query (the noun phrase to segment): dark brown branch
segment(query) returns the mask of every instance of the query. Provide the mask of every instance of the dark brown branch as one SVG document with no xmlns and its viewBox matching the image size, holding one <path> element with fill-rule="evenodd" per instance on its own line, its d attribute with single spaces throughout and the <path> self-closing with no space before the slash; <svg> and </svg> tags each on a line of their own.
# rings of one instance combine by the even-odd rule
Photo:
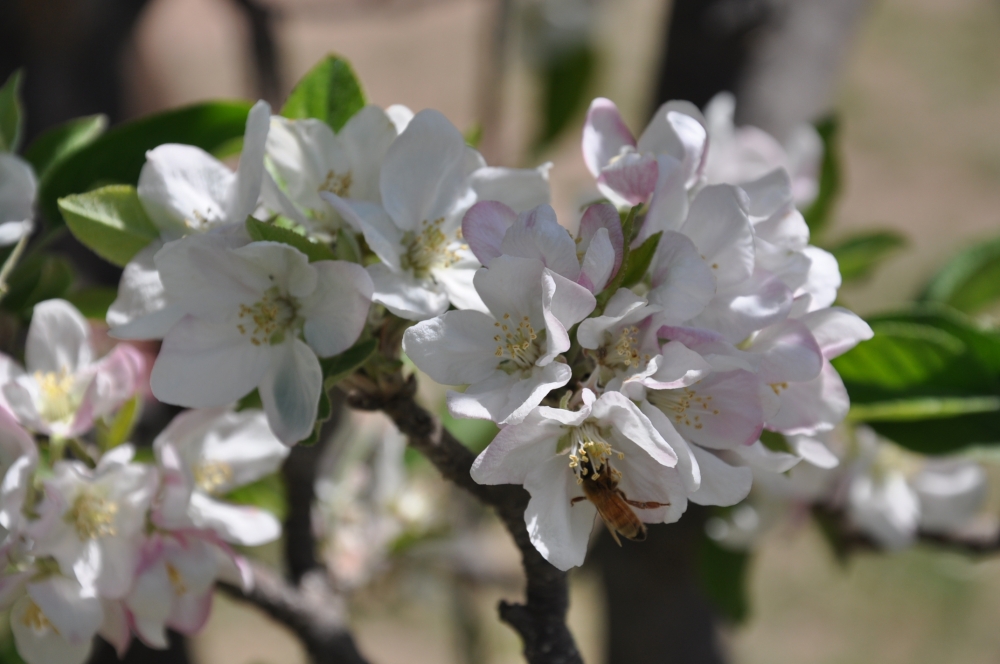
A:
<svg viewBox="0 0 1000 664">
<path fill-rule="evenodd" d="M 240 588 L 226 584 L 220 584 L 220 588 L 229 595 L 258 607 L 273 619 L 287 627 L 300 639 L 315 664 L 368 664 L 359 652 L 347 627 L 346 610 L 344 599 L 332 589 L 324 571 L 317 569 L 307 572 L 302 578 L 298 586 L 294 586 L 273 570 L 258 564 L 253 564 L 254 588 L 245 592 Z"/>
<path fill-rule="evenodd" d="M 414 400 L 416 381 L 412 376 L 392 394 L 374 394 L 357 391 L 348 394 L 348 404 L 362 410 L 382 410 L 390 417 L 412 446 L 430 460 L 444 477 L 494 509 L 512 536 L 521 553 L 526 577 L 526 600 L 524 604 L 501 602 L 499 609 L 500 617 L 518 632 L 524 642 L 524 656 L 530 664 L 582 664 L 582 660 L 565 620 L 568 607 L 567 575 L 547 562 L 531 544 L 524 520 L 529 495 L 522 487 L 514 485 L 488 486 L 477 484 L 469 474 L 475 455 L 444 429 L 439 422 Z"/>
</svg>

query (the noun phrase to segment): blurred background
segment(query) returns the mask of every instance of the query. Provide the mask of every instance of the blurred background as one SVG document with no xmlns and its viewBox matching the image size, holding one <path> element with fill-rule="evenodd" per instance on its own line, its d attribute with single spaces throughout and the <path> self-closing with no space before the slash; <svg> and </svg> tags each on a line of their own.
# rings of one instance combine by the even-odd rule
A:
<svg viewBox="0 0 1000 664">
<path fill-rule="evenodd" d="M 416 0 L 3 0 L 0 4 L 0 79 L 24 66 L 28 140 L 46 128 L 81 114 L 107 113 L 113 123 L 186 103 L 225 97 L 260 98 L 279 105 L 296 80 L 327 52 L 350 59 L 373 104 L 439 109 L 468 135 L 481 135 L 480 146 L 491 165 L 530 166 L 552 160 L 553 203 L 562 219 L 573 218 L 580 204 L 597 196 L 578 149 L 583 115 L 591 97 L 605 96 L 615 100 L 636 134 L 661 102 L 682 97 L 703 106 L 720 89 L 737 94 L 737 122 L 760 126 L 782 139 L 797 123 L 837 116 L 843 183 L 828 241 L 873 227 L 897 231 L 907 241 L 871 274 L 844 287 L 840 300 L 862 315 L 891 309 L 915 297 L 929 275 L 956 252 L 1000 231 L 1000 3 L 993 0 Z M 602 540 L 585 568 L 572 573 L 571 624 L 588 663 L 663 662 L 770 664 L 996 662 L 1000 656 L 1000 560 L 978 560 L 920 548 L 897 554 L 860 554 L 840 564 L 807 519 L 771 534 L 750 563 L 750 616 L 738 627 L 721 620 L 697 590 L 689 542 L 704 516 L 694 511 L 679 524 L 655 529 L 648 543 L 619 550 Z M 386 664 L 521 662 L 517 636 L 496 619 L 496 600 L 520 593 L 517 553 L 503 532 L 487 525 L 478 529 L 466 572 L 436 575 L 426 564 L 400 565 L 353 594 L 352 620 L 361 649 L 373 661 Z M 293 637 L 251 609 L 221 597 L 206 631 L 186 645 L 191 662 L 218 664 L 298 663 L 308 661 Z M 134 661 L 167 661 L 136 652 Z"/>
</svg>

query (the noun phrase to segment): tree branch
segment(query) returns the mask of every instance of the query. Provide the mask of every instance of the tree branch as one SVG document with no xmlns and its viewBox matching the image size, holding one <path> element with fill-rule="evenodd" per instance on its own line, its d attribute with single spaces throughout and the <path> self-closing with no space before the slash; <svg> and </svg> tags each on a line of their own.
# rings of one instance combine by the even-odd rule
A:
<svg viewBox="0 0 1000 664">
<path fill-rule="evenodd" d="M 521 553 L 526 577 L 526 600 L 524 604 L 500 602 L 499 616 L 520 634 L 524 644 L 524 656 L 530 664 L 582 664 L 582 660 L 565 620 L 568 607 L 567 574 L 555 568 L 540 555 L 530 541 L 523 516 L 530 496 L 522 487 L 515 485 L 488 486 L 478 484 L 471 478 L 470 471 L 475 455 L 442 427 L 440 422 L 414 401 L 416 381 L 412 376 L 407 380 L 398 382 L 400 388 L 392 394 L 374 394 L 355 390 L 348 395 L 348 405 L 361 410 L 382 410 L 392 419 L 400 431 L 408 437 L 410 445 L 430 460 L 444 477 L 494 509 L 512 536 Z"/>
<path fill-rule="evenodd" d="M 289 628 L 301 641 L 315 664 L 368 664 L 367 660 L 360 654 L 347 627 L 346 610 L 344 599 L 333 590 L 323 570 L 315 569 L 305 573 L 298 586 L 294 586 L 273 570 L 256 563 L 251 563 L 253 569 L 254 587 L 244 592 L 241 588 L 220 582 L 219 587 L 230 596 L 247 602 L 261 609 L 273 619 Z"/>
</svg>

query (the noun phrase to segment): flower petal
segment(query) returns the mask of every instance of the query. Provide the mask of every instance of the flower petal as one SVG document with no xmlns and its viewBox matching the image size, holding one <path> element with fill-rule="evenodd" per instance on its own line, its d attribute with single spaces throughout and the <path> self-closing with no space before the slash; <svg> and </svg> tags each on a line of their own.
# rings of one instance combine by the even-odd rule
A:
<svg viewBox="0 0 1000 664">
<path fill-rule="evenodd" d="M 275 540 L 281 535 L 281 525 L 272 514 L 259 508 L 245 505 L 234 505 L 215 500 L 201 493 L 194 493 L 191 500 L 191 512 L 194 523 L 199 527 L 214 530 L 224 541 L 245 546 L 258 546 Z"/>
<path fill-rule="evenodd" d="M 291 445 L 307 437 L 312 431 L 316 420 L 319 400 L 323 385 L 322 370 L 315 353 L 308 345 L 297 339 L 291 339 L 275 347 L 268 370 L 264 374 L 258 387 L 261 398 L 271 429 L 282 442 Z"/>
<path fill-rule="evenodd" d="M 615 158 L 602 169 L 597 183 L 607 186 L 631 206 L 638 205 L 647 201 L 653 193 L 657 185 L 659 172 L 657 156 L 650 154 L 640 154 L 633 152 L 625 152 Z"/>
<path fill-rule="evenodd" d="M 513 209 L 498 201 L 487 200 L 478 202 L 470 208 L 463 218 L 462 225 L 462 236 L 468 244 L 470 249 L 483 266 L 488 267 L 494 258 L 502 254 L 501 246 L 505 233 L 517 219 L 517 215 Z"/>
<path fill-rule="evenodd" d="M 202 230 L 229 221 L 226 215 L 230 193 L 233 189 L 235 176 L 227 167 L 203 150 L 194 146 L 175 144 L 164 144 L 146 153 L 146 162 L 140 173 L 137 190 L 144 208 L 166 239 L 176 239 L 194 230 Z"/>
<path fill-rule="evenodd" d="M 586 500 L 571 505 L 571 499 L 583 494 L 576 484 L 575 475 L 568 469 L 566 458 L 553 455 L 525 478 L 524 487 L 532 495 L 524 515 L 531 542 L 543 557 L 558 569 L 565 570 L 581 565 L 584 561 L 596 511 L 592 503 Z"/>
<path fill-rule="evenodd" d="M 408 320 L 424 320 L 442 314 L 447 310 L 449 302 L 448 294 L 427 280 L 417 280 L 410 272 L 394 272 L 387 265 L 376 263 L 366 268 L 373 284 L 372 301 L 382 304 L 394 314 Z"/>
<path fill-rule="evenodd" d="M 489 378 L 472 385 L 463 393 L 449 392 L 447 396 L 448 409 L 454 417 L 492 420 L 499 424 L 514 424 L 522 421 L 534 407 L 539 405 L 550 391 L 564 385 L 569 381 L 572 372 L 566 364 L 554 362 L 543 367 L 535 367 L 528 376 L 511 375 L 499 369 Z"/>
<path fill-rule="evenodd" d="M 648 295 L 649 301 L 663 308 L 663 320 L 669 324 L 678 324 L 693 318 L 703 310 L 715 295 L 716 281 L 713 271 L 702 257 L 692 241 L 680 232 L 665 231 L 660 239 L 654 259 L 652 273 L 652 289 Z"/>
<path fill-rule="evenodd" d="M 163 241 L 156 240 L 143 249 L 126 265 L 119 283 L 117 297 L 108 309 L 107 320 L 110 335 L 119 339 L 161 339 L 166 333 L 184 314 L 183 310 L 171 304 L 154 261 L 154 256 L 163 246 Z"/>
<path fill-rule="evenodd" d="M 505 204 L 518 213 L 527 211 L 541 205 L 549 205 L 550 199 L 549 172 L 553 164 L 549 162 L 533 169 L 521 169 L 494 167 L 479 168 L 469 177 L 469 183 L 479 201 L 495 201 Z"/>
<path fill-rule="evenodd" d="M 403 338 L 403 350 L 416 365 L 438 383 L 449 385 L 460 385 L 476 383 L 489 378 L 497 367 L 498 359 L 494 352 L 498 344 L 494 339 L 497 334 L 494 317 L 475 311 L 451 311 L 432 319 L 423 321 L 405 331 Z"/>
<path fill-rule="evenodd" d="M 265 146 L 269 130 L 271 109 L 267 102 L 260 100 L 251 108 L 247 118 L 242 150 L 234 181 L 227 198 L 226 221 L 230 223 L 243 223 L 256 208 L 259 200 L 264 172 L 264 160 Z"/>
<path fill-rule="evenodd" d="M 539 260 L 545 267 L 571 280 L 576 280 L 580 271 L 580 264 L 576 254 L 576 244 L 570 235 L 558 222 L 554 210 L 548 205 L 541 205 L 525 213 L 521 213 L 513 224 L 507 230 L 501 243 L 501 252 L 506 255 Z"/>
<path fill-rule="evenodd" d="M 872 338 L 873 334 L 872 330 L 868 324 L 855 314 L 841 307 L 832 307 L 808 313 L 799 319 L 807 326 L 821 349 L 823 357 L 829 360 L 839 356 L 852 348 L 860 342 Z"/>
<path fill-rule="evenodd" d="M 64 300 L 55 299 L 45 301 L 35 305 L 25 347 L 25 358 L 28 371 L 55 372 L 65 371 L 71 374 L 89 366 L 92 361 L 89 327 L 86 320 L 74 306 Z"/>
<path fill-rule="evenodd" d="M 623 147 L 634 147 L 636 143 L 613 101 L 605 98 L 597 98 L 592 101 L 587 114 L 582 137 L 582 148 L 584 160 L 588 169 L 595 178 L 600 176 L 602 168 L 621 152 Z"/>
<path fill-rule="evenodd" d="M 365 326 L 372 299 L 374 288 L 371 278 L 361 265 L 343 261 L 319 261 L 311 264 L 316 271 L 318 279 L 316 288 L 313 294 L 301 301 L 301 312 L 306 318 L 303 330 L 306 341 L 320 357 L 328 357 L 345 351 L 355 343 Z"/>
<path fill-rule="evenodd" d="M 471 470 L 472 479 L 481 484 L 523 484 L 529 474 L 543 464 L 556 453 L 559 438 L 564 432 L 563 427 L 556 421 L 546 418 L 535 409 L 522 423 L 504 427 L 476 459 Z"/>
<path fill-rule="evenodd" d="M 700 505 L 729 506 L 734 505 L 745 499 L 750 490 L 753 477 L 752 471 L 748 467 L 733 466 L 727 463 L 711 452 L 694 445 L 691 449 L 698 462 L 702 475 L 702 480 L 698 489 L 688 497 L 693 502 Z"/>
<path fill-rule="evenodd" d="M 754 242 L 753 231 L 746 213 L 748 202 L 746 196 L 740 189 L 726 185 L 705 186 L 693 199 L 687 219 L 681 229 L 692 241 L 705 261 L 711 268 L 720 287 L 732 284 L 739 284 L 750 277 L 754 269 Z"/>
<path fill-rule="evenodd" d="M 0 222 L 19 222 L 30 221 L 33 216 L 33 209 L 37 191 L 37 181 L 31 166 L 13 153 L 0 153 Z"/>
</svg>

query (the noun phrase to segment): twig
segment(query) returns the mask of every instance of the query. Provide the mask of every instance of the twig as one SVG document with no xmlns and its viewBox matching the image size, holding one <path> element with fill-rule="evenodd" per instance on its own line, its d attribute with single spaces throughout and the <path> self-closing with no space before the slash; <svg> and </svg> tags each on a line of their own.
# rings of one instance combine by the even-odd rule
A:
<svg viewBox="0 0 1000 664">
<path fill-rule="evenodd" d="M 445 478 L 472 494 L 482 502 L 494 508 L 520 550 L 526 577 L 526 600 L 524 604 L 501 602 L 499 608 L 500 617 L 518 632 L 524 642 L 524 656 L 530 664 L 582 664 L 582 660 L 565 620 L 568 607 L 567 574 L 555 568 L 544 559 L 530 542 L 524 519 L 529 494 L 518 485 L 489 486 L 477 484 L 469 474 L 475 455 L 444 429 L 439 422 L 415 401 L 416 379 L 411 376 L 407 381 L 400 381 L 401 388 L 393 394 L 375 394 L 353 391 L 348 396 L 348 405 L 361 410 L 383 410 L 409 440 L 409 444 L 430 460 Z"/>
<path fill-rule="evenodd" d="M 4 298 L 8 291 L 8 279 L 19 261 L 24 251 L 31 234 L 24 234 L 19 240 L 0 269 L 0 301 Z"/>
<path fill-rule="evenodd" d="M 294 586 L 273 570 L 253 562 L 254 587 L 245 593 L 241 588 L 227 584 L 220 584 L 220 588 L 230 596 L 247 602 L 261 609 L 272 618 L 290 629 L 301 640 L 312 660 L 318 664 L 368 664 L 359 652 L 347 627 L 345 601 L 331 587 L 324 571 L 318 569 L 306 572 L 298 586 Z"/>
</svg>

